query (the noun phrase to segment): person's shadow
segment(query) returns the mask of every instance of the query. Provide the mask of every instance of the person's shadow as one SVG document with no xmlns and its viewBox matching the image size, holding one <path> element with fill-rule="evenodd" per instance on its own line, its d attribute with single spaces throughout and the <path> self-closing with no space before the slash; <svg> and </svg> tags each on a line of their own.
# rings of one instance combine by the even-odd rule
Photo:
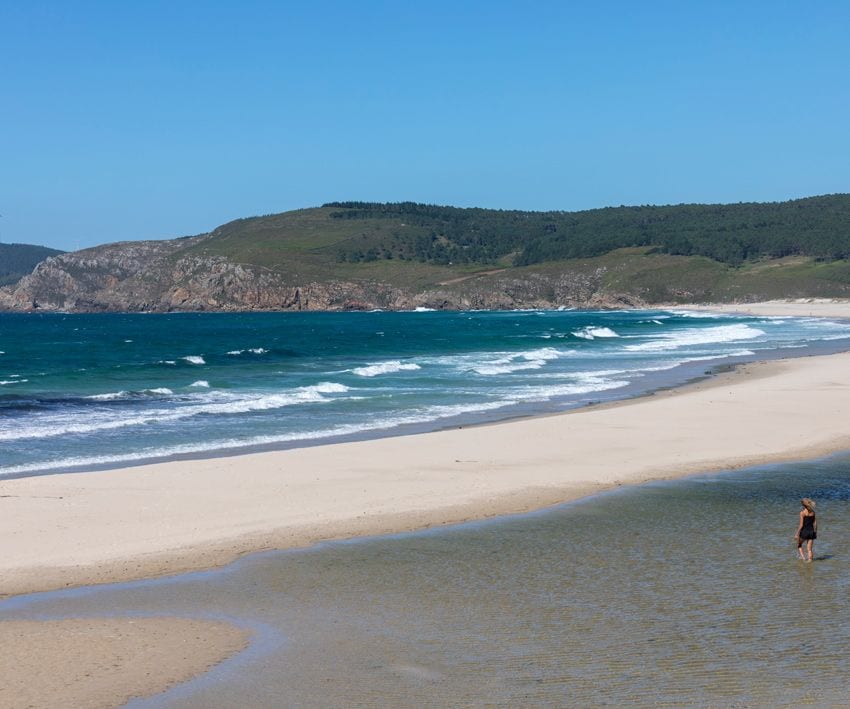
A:
<svg viewBox="0 0 850 709">
<path fill-rule="evenodd" d="M 817 556 L 813 556 L 813 561 L 821 561 L 828 560 L 834 557 L 834 555 L 832 554 L 825 554 Z"/>
</svg>

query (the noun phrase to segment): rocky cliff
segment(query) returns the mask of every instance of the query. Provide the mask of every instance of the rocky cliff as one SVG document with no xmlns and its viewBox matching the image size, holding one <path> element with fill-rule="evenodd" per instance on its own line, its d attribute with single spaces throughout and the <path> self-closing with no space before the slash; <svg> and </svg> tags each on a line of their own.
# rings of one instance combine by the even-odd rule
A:
<svg viewBox="0 0 850 709">
<path fill-rule="evenodd" d="M 579 213 L 546 213 L 447 208 L 408 203 L 384 205 L 347 203 L 236 220 L 203 235 L 169 240 L 116 243 L 47 258 L 16 283 L 0 289 L 0 310 L 26 311 L 113 312 L 412 309 L 487 309 L 636 306 L 653 303 L 763 300 L 795 297 L 850 297 L 850 214 L 850 194 L 778 204 L 605 209 Z M 714 253 L 717 244 L 740 244 L 746 233 L 752 242 L 744 260 L 737 251 Z M 800 244 L 819 234 L 818 248 L 809 254 Z M 744 217 L 762 221 L 738 223 Z"/>
<path fill-rule="evenodd" d="M 334 310 L 408 309 L 419 307 L 442 309 L 557 307 L 599 307 L 641 304 L 641 299 L 633 295 L 606 292 L 603 287 L 604 268 L 592 273 L 563 271 L 551 276 L 533 272 L 515 276 L 508 271 L 461 277 L 416 290 L 371 279 L 332 279 L 299 281 L 267 267 L 238 263 L 220 255 L 200 255 L 188 248 L 202 241 L 204 237 L 179 240 L 119 243 L 51 257 L 41 263 L 15 285 L 0 289 L 0 309 L 13 311 L 110 312 Z"/>
</svg>

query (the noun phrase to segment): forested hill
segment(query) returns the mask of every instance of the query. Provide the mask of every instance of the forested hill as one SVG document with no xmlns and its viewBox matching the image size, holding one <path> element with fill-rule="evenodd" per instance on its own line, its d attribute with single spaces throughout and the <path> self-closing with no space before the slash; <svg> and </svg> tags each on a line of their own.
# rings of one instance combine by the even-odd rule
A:
<svg viewBox="0 0 850 709">
<path fill-rule="evenodd" d="M 415 308 L 494 309 L 570 307 L 620 307 L 644 304 L 767 300 L 777 298 L 850 298 L 850 195 L 828 195 L 779 203 L 618 207 L 575 212 L 523 212 L 401 203 L 333 202 L 324 206 L 234 220 L 205 234 L 172 240 L 119 242 L 47 258 L 13 285 L 0 287 L 0 310 L 32 311 L 311 310 L 411 309 Z M 0 254 L 5 273 L 15 273 L 8 255 L 22 256 L 6 247 Z M 14 264 L 27 271 L 41 255 L 30 250 L 32 261 Z"/>
<path fill-rule="evenodd" d="M 0 286 L 16 282 L 23 276 L 31 272 L 39 262 L 52 255 L 63 253 L 62 251 L 40 246 L 21 244 L 6 244 L 0 243 Z"/>
<path fill-rule="evenodd" d="M 337 220 L 386 220 L 388 224 L 401 222 L 405 229 L 366 230 L 359 240 L 346 242 L 339 250 L 339 260 L 357 261 L 398 258 L 439 264 L 484 263 L 523 266 L 550 261 L 593 257 L 624 247 L 653 247 L 658 253 L 706 257 L 733 266 L 752 260 L 804 255 L 820 260 L 850 259 L 850 194 L 838 194 L 774 203 L 745 203 L 717 205 L 625 206 L 574 212 L 529 212 L 447 207 L 410 203 L 334 202 L 322 206 L 333 209 L 329 216 Z"/>
</svg>

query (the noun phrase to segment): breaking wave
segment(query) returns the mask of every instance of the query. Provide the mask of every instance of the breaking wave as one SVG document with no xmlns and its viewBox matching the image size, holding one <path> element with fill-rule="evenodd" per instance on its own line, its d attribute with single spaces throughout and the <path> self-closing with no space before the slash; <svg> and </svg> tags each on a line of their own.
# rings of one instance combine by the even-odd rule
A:
<svg viewBox="0 0 850 709">
<path fill-rule="evenodd" d="M 626 345 L 625 349 L 634 352 L 661 352 L 696 345 L 710 345 L 750 340 L 766 335 L 764 331 L 742 323 L 703 328 L 693 328 L 657 335 L 657 339 L 637 344 Z"/>
<path fill-rule="evenodd" d="M 420 365 L 413 363 L 408 363 L 397 360 L 393 360 L 359 367 L 350 370 L 352 373 L 362 377 L 371 377 L 403 371 L 413 371 L 421 369 Z"/>
<path fill-rule="evenodd" d="M 471 370 L 483 376 L 491 376 L 527 370 L 539 369 L 543 367 L 551 360 L 558 359 L 562 354 L 554 348 L 541 348 L 536 350 L 505 355 L 473 366 Z"/>
<path fill-rule="evenodd" d="M 330 402 L 325 394 L 344 393 L 350 389 L 344 385 L 328 382 L 324 382 L 316 385 L 300 387 L 279 393 L 246 395 L 219 394 L 213 399 L 179 405 L 172 408 L 153 408 L 140 411 L 133 409 L 123 415 L 112 408 L 87 410 L 84 417 L 80 411 L 63 411 L 47 413 L 37 417 L 29 424 L 0 428 L 0 440 L 13 441 L 38 438 L 53 438 L 71 435 L 79 435 L 144 425 L 171 423 L 199 416 L 216 416 L 240 414 L 270 410 L 301 404 Z M 116 394 L 98 395 L 104 401 L 120 396 Z M 159 393 L 173 393 L 167 389 L 149 391 Z"/>
<path fill-rule="evenodd" d="M 587 326 L 571 333 L 574 336 L 583 339 L 592 340 L 598 338 L 615 338 L 619 337 L 618 333 L 607 327 L 603 327 Z"/>
</svg>

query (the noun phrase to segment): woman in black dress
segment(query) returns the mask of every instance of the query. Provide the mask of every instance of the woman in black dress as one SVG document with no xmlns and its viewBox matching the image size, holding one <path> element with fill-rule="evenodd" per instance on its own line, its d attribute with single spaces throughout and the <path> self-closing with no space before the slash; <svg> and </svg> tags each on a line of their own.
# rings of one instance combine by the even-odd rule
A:
<svg viewBox="0 0 850 709">
<path fill-rule="evenodd" d="M 795 536 L 799 555 L 802 560 L 811 562 L 813 558 L 813 542 L 817 537 L 817 524 L 815 510 L 815 502 L 808 498 L 802 498 L 801 503 L 803 508 L 800 512 L 800 519 L 798 529 Z M 804 542 L 806 546 L 807 557 L 804 552 L 803 547 Z"/>
</svg>

